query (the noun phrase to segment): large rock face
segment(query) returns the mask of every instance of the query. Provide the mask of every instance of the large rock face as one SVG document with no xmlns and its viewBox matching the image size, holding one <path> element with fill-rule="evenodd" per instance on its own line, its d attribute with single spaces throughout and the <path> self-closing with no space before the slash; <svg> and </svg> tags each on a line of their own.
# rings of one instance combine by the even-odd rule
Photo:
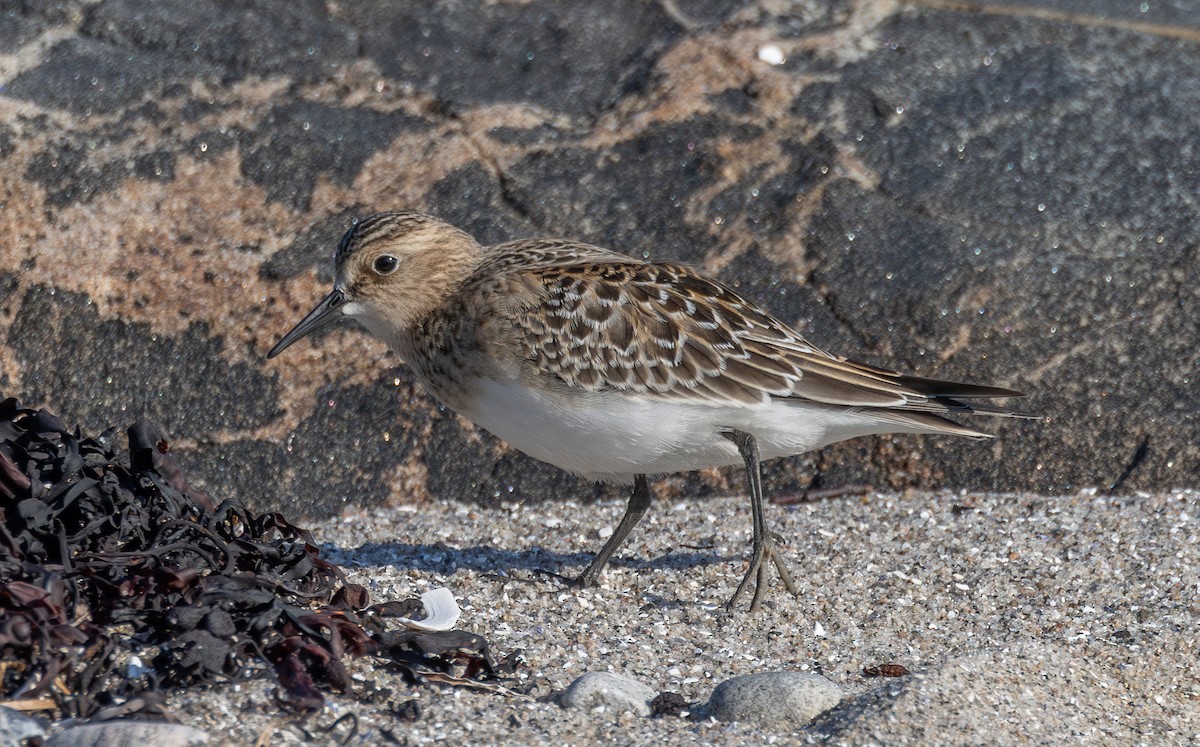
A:
<svg viewBox="0 0 1200 747">
<path fill-rule="evenodd" d="M 172 0 L 0 0 L 0 340 L 0 390 L 94 428 L 147 416 L 163 424 L 188 475 L 216 496 L 237 496 L 260 507 L 296 504 L 319 516 L 344 506 L 443 494 L 468 500 L 537 499 L 605 492 L 513 452 L 435 405 L 399 361 L 357 329 L 334 329 L 268 363 L 263 353 L 326 292 L 332 246 L 354 216 L 389 208 L 420 208 L 441 215 L 489 242 L 549 233 L 709 268 L 829 349 L 880 365 L 1024 389 L 1045 420 L 982 422 L 1001 437 L 991 444 L 907 437 L 866 439 L 769 465 L 768 489 L 797 491 L 811 480 L 1059 492 L 1087 484 L 1126 490 L 1196 484 L 1200 476 L 1200 303 L 1200 140 L 1200 13 L 1164 4 L 1128 14 L 1125 3 L 1026 2 L 995 13 L 958 12 L 880 0 L 801 2 L 380 2 Z M 740 487 L 740 478 L 713 472 L 670 479 L 666 490 L 694 495 Z"/>
</svg>

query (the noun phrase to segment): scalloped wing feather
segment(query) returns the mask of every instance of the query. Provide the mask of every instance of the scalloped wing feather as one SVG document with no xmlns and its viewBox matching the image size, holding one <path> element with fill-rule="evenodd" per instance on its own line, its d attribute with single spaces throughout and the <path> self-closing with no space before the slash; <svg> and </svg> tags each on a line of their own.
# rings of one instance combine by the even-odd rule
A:
<svg viewBox="0 0 1200 747">
<path fill-rule="evenodd" d="M 491 256 L 474 277 L 505 278 L 503 291 L 519 297 L 500 308 L 524 352 L 523 360 L 537 371 L 555 376 L 568 386 L 594 391 L 615 389 L 672 401 L 759 404 L 774 398 L 800 398 L 831 405 L 931 412 L 980 411 L 1017 415 L 992 408 L 968 406 L 951 398 L 1020 396 L 1009 390 L 910 376 L 832 356 L 809 343 L 799 333 L 718 282 L 683 266 L 647 263 L 588 245 L 557 241 L 524 241 L 493 247 Z"/>
</svg>

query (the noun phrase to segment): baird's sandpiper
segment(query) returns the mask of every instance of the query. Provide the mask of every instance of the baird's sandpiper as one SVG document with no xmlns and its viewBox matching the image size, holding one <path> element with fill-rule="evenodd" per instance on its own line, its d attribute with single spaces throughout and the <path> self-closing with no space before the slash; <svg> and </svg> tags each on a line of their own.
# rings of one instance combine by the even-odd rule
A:
<svg viewBox="0 0 1200 747">
<path fill-rule="evenodd" d="M 716 280 L 685 266 L 645 261 L 581 243 L 549 239 L 520 240 L 484 248 L 468 234 L 434 217 L 414 212 L 384 212 L 362 219 L 344 235 L 335 253 L 336 280 L 333 291 L 268 353 L 269 359 L 312 331 L 343 317 L 354 318 L 401 356 L 429 391 L 450 408 L 529 455 L 586 478 L 633 484 L 632 496 L 617 528 L 578 580 L 591 585 L 652 502 L 647 476 L 743 463 L 747 471 L 753 518 L 753 542 L 749 568 L 727 604 L 731 609 L 754 578 L 753 611 L 763 600 L 770 560 L 790 592 L 797 590 L 765 521 L 759 461 L 808 451 L 858 436 L 889 433 L 948 434 L 982 439 L 990 436 L 946 418 L 946 414 L 1022 415 L 978 400 L 1021 396 L 1013 390 L 906 375 L 825 353 L 787 325 Z"/>
</svg>

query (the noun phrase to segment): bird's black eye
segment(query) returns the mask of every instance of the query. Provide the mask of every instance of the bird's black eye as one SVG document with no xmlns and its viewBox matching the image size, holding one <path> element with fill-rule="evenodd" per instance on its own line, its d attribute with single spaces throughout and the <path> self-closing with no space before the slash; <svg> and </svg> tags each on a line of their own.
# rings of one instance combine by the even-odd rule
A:
<svg viewBox="0 0 1200 747">
<path fill-rule="evenodd" d="M 381 275 L 387 275 L 393 273 L 397 268 L 399 264 L 399 260 L 394 256 L 385 254 L 377 257 L 373 263 L 373 268 L 375 272 Z"/>
</svg>

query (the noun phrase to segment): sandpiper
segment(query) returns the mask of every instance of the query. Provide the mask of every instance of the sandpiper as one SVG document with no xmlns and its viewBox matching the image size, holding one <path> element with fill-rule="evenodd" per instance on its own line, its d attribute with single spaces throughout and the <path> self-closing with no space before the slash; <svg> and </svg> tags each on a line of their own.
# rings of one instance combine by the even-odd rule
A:
<svg viewBox="0 0 1200 747">
<path fill-rule="evenodd" d="M 268 359 L 333 320 L 353 317 L 402 357 L 426 388 L 444 404 L 531 456 L 589 479 L 633 484 L 632 494 L 618 527 L 577 581 L 591 585 L 651 504 L 648 476 L 742 463 L 747 471 L 753 520 L 753 540 L 749 568 L 727 604 L 731 610 L 754 578 L 751 612 L 759 607 L 766 589 L 770 560 L 790 593 L 797 590 L 765 521 L 760 460 L 799 454 L 857 436 L 890 433 L 949 434 L 981 439 L 991 436 L 945 418 L 947 413 L 1021 414 L 977 402 L 981 399 L 1022 396 L 1013 390 L 908 375 L 855 362 L 822 351 L 784 323 L 713 278 L 685 266 L 645 261 L 586 244 L 556 239 L 519 240 L 484 248 L 470 235 L 434 217 L 416 212 L 383 212 L 358 221 L 342 238 L 334 255 L 336 278 L 332 292 L 270 350 Z"/>
</svg>

